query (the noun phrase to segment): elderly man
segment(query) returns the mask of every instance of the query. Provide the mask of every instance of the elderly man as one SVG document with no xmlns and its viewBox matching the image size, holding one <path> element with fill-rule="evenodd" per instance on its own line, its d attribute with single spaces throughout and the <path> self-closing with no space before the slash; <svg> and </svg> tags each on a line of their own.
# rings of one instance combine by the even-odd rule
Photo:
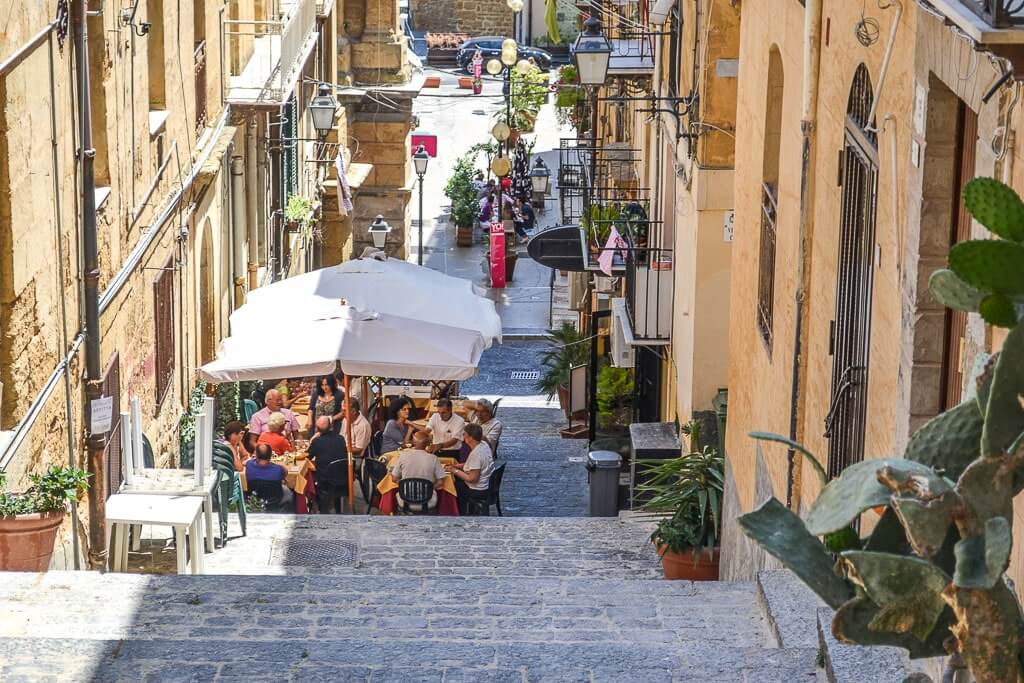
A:
<svg viewBox="0 0 1024 683">
<path fill-rule="evenodd" d="M 295 500 L 291 491 L 285 484 L 287 476 L 287 470 L 282 466 L 272 462 L 273 452 L 268 444 L 261 444 L 256 447 L 254 457 L 245 463 L 245 472 L 250 491 L 258 490 L 269 499 L 267 502 L 279 502 L 283 506 L 288 506 Z M 269 482 L 261 485 L 256 482 Z"/>
<path fill-rule="evenodd" d="M 491 447 L 485 439 L 480 425 L 471 423 L 464 428 L 464 440 L 470 450 L 469 456 L 464 464 L 452 465 L 445 467 L 455 478 L 460 514 L 465 515 L 471 511 L 471 499 L 484 499 L 489 486 L 490 478 L 494 468 L 494 461 Z"/>
<path fill-rule="evenodd" d="M 349 401 L 349 414 L 353 416 L 352 425 L 352 442 L 350 449 L 354 457 L 358 458 L 364 456 L 371 440 L 372 434 L 372 428 L 368 420 L 361 414 L 359 401 L 352 397 Z M 343 438 L 348 439 L 348 426 L 347 419 L 343 419 L 340 432 Z"/>
<path fill-rule="evenodd" d="M 431 509 L 437 506 L 437 492 L 442 486 L 442 480 L 447 474 L 436 456 L 426 450 L 429 442 L 429 436 L 421 431 L 415 433 L 412 438 L 413 448 L 401 452 L 392 465 L 391 474 L 395 481 L 399 482 L 404 478 L 424 479 L 433 483 L 434 491 L 425 509 Z M 400 494 L 396 494 L 398 506 L 402 508 L 404 504 Z"/>
<path fill-rule="evenodd" d="M 502 432 L 503 424 L 494 417 L 494 406 L 488 399 L 481 399 L 475 402 L 474 414 L 472 422 L 480 426 L 483 433 L 483 437 L 490 445 L 492 452 L 496 451 Z"/>
<path fill-rule="evenodd" d="M 320 514 L 328 514 L 332 506 L 336 514 L 341 514 L 341 499 L 347 492 L 347 468 L 346 464 L 338 465 L 334 463 L 347 463 L 347 452 L 345 442 L 341 435 L 334 432 L 330 417 L 322 415 L 316 422 L 317 436 L 309 443 L 308 456 L 316 467 L 315 476 Z"/>
<path fill-rule="evenodd" d="M 286 419 L 285 433 L 293 437 L 299 432 L 300 427 L 294 413 L 290 410 L 283 407 L 283 399 L 279 391 L 274 388 L 265 393 L 265 407 L 253 414 L 250 422 L 249 431 L 259 435 L 267 431 L 270 417 L 275 412 L 281 413 Z"/>
<path fill-rule="evenodd" d="M 437 410 L 428 421 L 426 429 L 421 431 L 432 439 L 432 444 L 425 449 L 434 454 L 441 454 L 454 456 L 458 454 L 463 438 L 463 430 L 465 426 L 465 420 L 453 412 L 453 406 L 451 400 L 443 398 L 436 401 Z"/>
</svg>

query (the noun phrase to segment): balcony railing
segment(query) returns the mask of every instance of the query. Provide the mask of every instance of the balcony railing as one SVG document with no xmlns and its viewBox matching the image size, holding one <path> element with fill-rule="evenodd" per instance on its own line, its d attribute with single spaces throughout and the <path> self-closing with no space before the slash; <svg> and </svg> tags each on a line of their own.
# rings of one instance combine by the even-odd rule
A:
<svg viewBox="0 0 1024 683">
<path fill-rule="evenodd" d="M 1024 26 L 1024 0 L 962 0 L 960 1 L 992 27 L 997 29 L 1014 28 Z"/>
<path fill-rule="evenodd" d="M 242 104 L 281 103 L 293 87 L 315 42 L 318 5 L 317 0 L 281 0 L 278 18 L 271 20 L 237 19 L 223 21 L 223 32 L 227 52 L 237 58 L 225 66 L 228 76 L 228 102 Z"/>
<path fill-rule="evenodd" d="M 616 143 L 594 146 L 592 140 L 567 138 L 561 140 L 559 158 L 559 184 L 561 217 L 563 224 L 585 223 L 593 212 L 593 207 L 632 201 L 647 201 L 648 189 L 638 187 L 637 160 L 641 158 L 638 150 L 630 148 L 628 143 Z"/>
</svg>

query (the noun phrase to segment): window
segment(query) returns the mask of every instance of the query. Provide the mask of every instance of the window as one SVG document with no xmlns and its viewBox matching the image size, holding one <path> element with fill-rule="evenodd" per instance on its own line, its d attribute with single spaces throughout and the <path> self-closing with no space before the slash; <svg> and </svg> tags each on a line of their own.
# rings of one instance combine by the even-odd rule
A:
<svg viewBox="0 0 1024 683">
<path fill-rule="evenodd" d="M 679 93 L 679 72 L 680 50 L 681 33 L 680 18 L 678 7 L 674 6 L 670 13 L 669 24 L 670 40 L 668 62 L 668 73 L 667 77 L 669 97 L 678 97 Z"/>
<path fill-rule="evenodd" d="M 165 65 L 163 0 L 147 0 L 147 19 L 150 24 L 149 34 L 147 38 L 149 94 L 149 109 L 154 110 L 161 110 L 166 109 L 166 90 Z"/>
<path fill-rule="evenodd" d="M 784 80 L 780 53 L 774 46 L 769 53 L 769 67 L 766 96 L 764 147 L 762 179 L 758 281 L 757 326 L 766 348 L 771 353 L 773 335 L 773 311 L 778 203 L 779 167 Z"/>
<path fill-rule="evenodd" d="M 195 0 L 193 8 L 194 46 L 194 57 L 193 61 L 195 98 L 195 127 L 197 139 L 201 135 L 208 121 L 207 102 L 207 65 L 206 18 L 205 0 Z"/>
<path fill-rule="evenodd" d="M 155 411 L 157 413 L 173 382 L 173 374 L 175 362 L 174 318 L 173 314 L 174 300 L 173 284 L 174 280 L 174 260 L 172 256 L 162 268 L 153 285 L 154 295 L 155 344 L 156 360 L 155 368 L 156 390 Z"/>
<path fill-rule="evenodd" d="M 115 353 L 105 369 L 102 380 L 101 396 L 112 398 L 112 420 L 104 452 L 106 495 L 108 497 L 119 490 L 123 480 L 122 465 L 122 446 L 120 416 L 120 386 L 119 355 Z"/>
</svg>

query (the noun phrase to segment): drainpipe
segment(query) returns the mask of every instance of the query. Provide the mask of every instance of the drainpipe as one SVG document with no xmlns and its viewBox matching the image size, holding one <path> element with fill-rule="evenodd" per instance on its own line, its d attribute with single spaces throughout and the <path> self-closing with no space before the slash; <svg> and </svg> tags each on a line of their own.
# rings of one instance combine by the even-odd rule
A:
<svg viewBox="0 0 1024 683">
<path fill-rule="evenodd" d="M 245 184 L 245 161 L 242 155 L 231 156 L 231 174 L 232 190 L 231 194 L 233 243 L 232 265 L 234 288 L 234 308 L 237 309 L 244 303 L 246 262 L 245 253 L 242 246 L 246 243 L 247 229 L 247 214 Z"/>
<path fill-rule="evenodd" d="M 795 300 L 796 309 L 792 371 L 789 436 L 792 440 L 801 441 L 804 435 L 803 412 L 801 406 L 805 393 L 806 378 L 804 370 L 802 353 L 807 344 L 804 320 L 808 304 L 806 294 L 810 288 L 810 245 L 813 238 L 813 182 L 815 177 L 816 153 L 814 142 L 821 47 L 820 43 L 822 10 L 820 0 L 807 0 L 805 10 L 802 111 L 801 115 L 802 153 L 798 252 L 799 276 Z M 787 507 L 797 510 L 800 504 L 800 475 L 802 459 L 794 449 L 787 451 Z"/>
<path fill-rule="evenodd" d="M 258 261 L 258 235 L 259 223 L 257 219 L 256 198 L 257 186 L 257 153 L 255 120 L 250 116 L 246 126 L 245 150 L 246 170 L 245 175 L 248 236 L 247 250 L 248 260 L 248 288 L 250 292 L 257 287 Z"/>
<path fill-rule="evenodd" d="M 79 0 L 74 3 L 77 93 L 80 134 L 79 162 L 81 169 L 81 196 L 84 273 L 85 343 L 87 416 L 91 416 L 92 401 L 101 397 L 102 383 L 100 360 L 99 294 L 99 273 L 96 219 L 94 163 L 95 153 L 92 142 L 87 16 L 87 0 Z M 106 553 L 105 516 L 106 485 L 104 467 L 105 433 L 89 433 L 91 418 L 85 422 L 87 433 L 87 469 L 92 478 L 88 493 L 89 527 L 89 562 L 93 569 L 104 568 Z"/>
</svg>

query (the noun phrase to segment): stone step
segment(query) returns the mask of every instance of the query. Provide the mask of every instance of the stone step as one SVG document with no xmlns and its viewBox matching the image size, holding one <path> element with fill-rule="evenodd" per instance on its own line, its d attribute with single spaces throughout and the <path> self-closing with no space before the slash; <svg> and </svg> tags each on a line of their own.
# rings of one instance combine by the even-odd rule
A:
<svg viewBox="0 0 1024 683">
<path fill-rule="evenodd" d="M 53 572 L 7 575 L 0 596 L 0 681 L 152 680 L 368 680 L 505 681 L 562 680 L 814 681 L 816 649 L 777 649 L 773 645 L 752 584 L 586 579 L 356 577 L 156 576 Z"/>
<path fill-rule="evenodd" d="M 255 514 L 248 516 L 248 534 L 243 538 L 232 514 L 227 547 L 205 557 L 206 574 L 240 574 L 448 576 L 475 577 L 488 576 L 618 578 L 660 578 L 662 574 L 656 551 L 648 540 L 652 524 L 623 518 L 437 517 L 432 516 L 406 517 L 313 515 L 309 516 Z"/>
</svg>

